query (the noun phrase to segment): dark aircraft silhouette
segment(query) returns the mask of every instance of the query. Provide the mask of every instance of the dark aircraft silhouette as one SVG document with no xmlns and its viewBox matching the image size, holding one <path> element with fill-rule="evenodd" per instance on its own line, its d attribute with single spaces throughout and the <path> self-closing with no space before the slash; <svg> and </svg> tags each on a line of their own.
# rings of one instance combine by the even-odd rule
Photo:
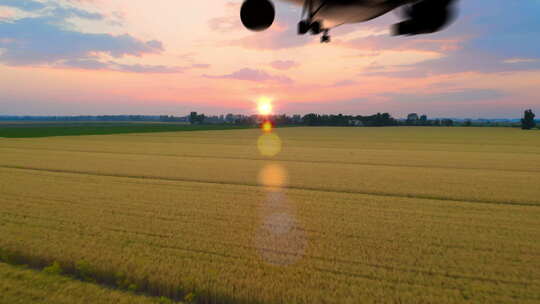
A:
<svg viewBox="0 0 540 304">
<path fill-rule="evenodd" d="M 303 6 L 301 20 L 298 25 L 298 34 L 302 35 L 308 33 L 315 35 L 322 34 L 321 42 L 330 42 L 329 29 L 343 24 L 364 22 L 375 18 L 397 9 L 404 20 L 394 25 L 392 31 L 394 35 L 413 35 L 437 32 L 452 22 L 455 12 L 455 0 L 283 0 Z M 275 9 L 271 0 L 244 0 L 241 9 L 241 20 L 245 27 L 254 31 L 263 31 L 271 26 L 275 17 Z"/>
</svg>

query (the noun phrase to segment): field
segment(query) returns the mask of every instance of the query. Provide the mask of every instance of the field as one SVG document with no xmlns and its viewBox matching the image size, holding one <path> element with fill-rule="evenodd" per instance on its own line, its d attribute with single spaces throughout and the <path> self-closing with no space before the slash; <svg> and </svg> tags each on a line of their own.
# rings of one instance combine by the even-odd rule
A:
<svg viewBox="0 0 540 304">
<path fill-rule="evenodd" d="M 132 303 L 145 304 L 165 304 L 170 303 L 163 299 L 154 299 L 149 297 L 139 296 L 127 293 L 104 288 L 91 283 L 82 282 L 64 277 L 37 272 L 32 270 L 0 263 L 0 303 L 5 304 L 47 304 L 51 303 L 60 304 L 101 303 L 134 304 Z"/>
<path fill-rule="evenodd" d="M 184 123 L 167 123 L 145 122 L 30 122 L 24 121 L 18 122 L 0 121 L 0 137 L 9 138 L 34 138 L 60 136 L 97 135 L 120 134 L 145 133 L 193 131 L 243 129 L 248 128 L 243 126 L 227 125 L 192 125 Z"/>
<path fill-rule="evenodd" d="M 277 128 L 275 137 L 260 142 L 260 129 L 33 138 L 0 138 L 0 261 L 40 268 L 57 262 L 66 274 L 101 285 L 118 287 L 126 297 L 136 296 L 126 290 L 180 301 L 191 294 L 197 303 L 540 303 L 540 132 L 506 128 L 314 128 Z"/>
</svg>

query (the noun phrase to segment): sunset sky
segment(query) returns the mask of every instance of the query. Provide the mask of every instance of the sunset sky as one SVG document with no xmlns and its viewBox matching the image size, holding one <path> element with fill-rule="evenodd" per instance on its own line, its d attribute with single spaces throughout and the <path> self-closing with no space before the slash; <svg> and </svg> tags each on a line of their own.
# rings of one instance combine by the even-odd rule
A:
<svg viewBox="0 0 540 304">
<path fill-rule="evenodd" d="M 540 113 L 540 0 L 460 0 L 460 18 L 444 32 L 414 37 L 390 37 L 388 28 L 400 18 L 392 13 L 367 23 L 343 26 L 332 31 L 332 43 L 321 45 L 317 36 L 296 36 L 296 25 L 300 17 L 300 8 L 284 1 L 275 0 L 277 19 L 271 29 L 263 33 L 255 33 L 244 30 L 239 19 L 240 0 L 49 0 L 0 0 L 0 115 L 174 114 L 184 115 L 193 110 L 209 114 L 257 112 L 256 100 L 262 97 L 274 99 L 274 112 L 291 114 L 315 112 L 357 114 L 388 112 L 399 118 L 411 112 L 424 113 L 431 117 L 516 118 L 528 107 Z"/>
</svg>

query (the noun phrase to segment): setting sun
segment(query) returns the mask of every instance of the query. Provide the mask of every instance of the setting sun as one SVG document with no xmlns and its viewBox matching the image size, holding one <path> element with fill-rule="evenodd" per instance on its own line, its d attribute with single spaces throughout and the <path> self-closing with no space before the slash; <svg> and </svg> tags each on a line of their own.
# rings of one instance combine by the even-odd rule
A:
<svg viewBox="0 0 540 304">
<path fill-rule="evenodd" d="M 273 110 L 272 101 L 270 98 L 265 97 L 261 97 L 257 102 L 258 106 L 258 111 L 260 115 L 269 115 L 271 114 Z"/>
</svg>

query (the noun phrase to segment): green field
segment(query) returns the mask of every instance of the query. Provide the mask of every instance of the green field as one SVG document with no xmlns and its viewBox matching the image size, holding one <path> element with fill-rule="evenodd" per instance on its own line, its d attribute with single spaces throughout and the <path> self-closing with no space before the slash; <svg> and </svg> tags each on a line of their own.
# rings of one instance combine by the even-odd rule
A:
<svg viewBox="0 0 540 304">
<path fill-rule="evenodd" d="M 11 264 L 26 264 L 40 269 L 57 261 L 67 275 L 105 286 L 179 300 L 192 293 L 198 303 L 540 303 L 540 132 L 506 128 L 277 128 L 282 151 L 273 157 L 263 157 L 259 148 L 272 150 L 279 141 L 260 143 L 261 132 L 257 129 L 36 138 L 0 138 L 0 259 Z M 38 286 L 14 285 L 30 291 Z M 0 275 L 0 286 L 11 284 Z M 134 296 L 124 290 L 121 295 Z"/>
<path fill-rule="evenodd" d="M 64 136 L 96 135 L 143 133 L 170 132 L 193 131 L 223 130 L 240 129 L 249 128 L 244 126 L 226 125 L 193 125 L 182 123 L 157 123 L 149 122 L 145 123 L 129 122 L 121 123 L 123 122 L 43 122 L 39 123 L 29 122 L 2 122 L 0 125 L 0 137 L 9 138 L 34 138 Z"/>
</svg>

